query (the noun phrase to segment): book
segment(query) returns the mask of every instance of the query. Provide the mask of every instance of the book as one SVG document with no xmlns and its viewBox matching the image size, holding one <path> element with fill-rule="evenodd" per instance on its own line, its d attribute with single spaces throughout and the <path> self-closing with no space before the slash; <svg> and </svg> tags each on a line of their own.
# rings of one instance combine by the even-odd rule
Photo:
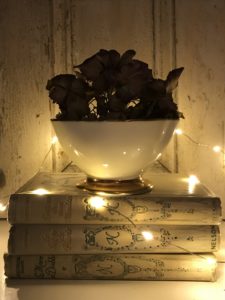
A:
<svg viewBox="0 0 225 300">
<path fill-rule="evenodd" d="M 213 255 L 207 254 L 196 255 L 184 254 L 111 254 L 87 255 L 83 254 L 63 255 L 10 255 L 6 254 L 4 257 L 5 265 L 5 274 L 8 278 L 25 279 L 65 279 L 90 280 L 94 279 L 111 280 L 177 280 L 206 281 L 215 281 L 216 277 L 216 261 Z"/>
<path fill-rule="evenodd" d="M 200 225 L 214 224 L 217 225 L 221 222 L 221 206 L 220 199 L 217 197 L 202 184 L 197 184 L 194 188 L 188 182 L 187 178 L 174 174 L 145 174 L 154 185 L 153 189 L 150 193 L 121 197 L 104 197 L 104 206 L 100 208 L 96 208 L 91 205 L 91 201 L 94 195 L 76 188 L 76 184 L 84 179 L 84 175 L 77 173 L 46 173 L 42 172 L 37 174 L 14 194 L 11 197 L 9 203 L 8 220 L 10 224 L 119 224 L 124 224 L 135 223 L 139 224 Z M 44 194 L 40 195 L 37 193 L 41 189 Z"/>
<path fill-rule="evenodd" d="M 215 225 L 190 226 L 188 225 L 173 226 L 169 225 L 113 225 L 93 225 L 86 224 L 82 225 L 13 225 L 11 228 L 8 243 L 8 254 L 65 254 L 109 253 L 113 252 L 124 253 L 178 253 L 201 252 L 213 252 L 218 250 L 220 241 L 219 230 L 219 226 Z"/>
</svg>

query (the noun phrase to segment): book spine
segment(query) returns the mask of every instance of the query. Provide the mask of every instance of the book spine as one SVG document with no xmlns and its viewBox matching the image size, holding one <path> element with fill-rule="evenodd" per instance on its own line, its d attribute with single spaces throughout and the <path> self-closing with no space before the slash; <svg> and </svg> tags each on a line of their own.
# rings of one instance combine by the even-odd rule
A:
<svg viewBox="0 0 225 300">
<path fill-rule="evenodd" d="M 5 274 L 8 278 L 27 279 L 66 279 L 89 280 L 95 279 L 104 280 L 180 280 L 203 281 L 215 281 L 216 260 L 213 255 L 208 255 L 202 254 L 202 256 L 177 254 L 179 255 L 169 254 L 165 255 L 159 254 L 102 254 L 98 255 L 25 255 L 4 255 L 5 267 Z"/>
<path fill-rule="evenodd" d="M 11 227 L 8 243 L 8 252 L 11 254 L 50 254 L 97 253 L 106 253 L 117 252 L 124 253 L 128 252 L 135 253 L 167 253 L 204 252 L 213 252 L 219 250 L 219 227 L 215 225 L 195 226 L 173 226 L 139 225 L 135 226 L 127 225 L 33 225 L 15 225 Z"/>
<path fill-rule="evenodd" d="M 9 206 L 8 220 L 10 224 L 119 224 L 128 224 L 132 222 L 138 224 L 150 224 L 189 225 L 218 225 L 221 220 L 221 210 L 220 199 L 215 197 L 200 198 L 194 197 L 176 197 L 172 198 L 162 197 L 156 197 L 150 198 L 148 194 L 144 195 L 125 197 L 104 198 L 104 207 L 96 208 L 91 205 L 91 197 L 62 195 L 44 195 L 40 196 L 29 194 L 15 194 L 10 197 Z"/>
</svg>

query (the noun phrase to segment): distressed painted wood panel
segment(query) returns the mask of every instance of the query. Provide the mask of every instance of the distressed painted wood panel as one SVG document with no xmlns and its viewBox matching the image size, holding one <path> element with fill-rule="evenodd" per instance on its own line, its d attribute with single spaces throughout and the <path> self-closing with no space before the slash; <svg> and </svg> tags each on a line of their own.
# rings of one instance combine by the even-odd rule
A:
<svg viewBox="0 0 225 300">
<path fill-rule="evenodd" d="M 50 66 L 49 37 L 49 17 L 50 11 L 49 2 L 42 0 L 24 0 L 16 1 L 10 0 L 0 2 L 0 34 L 1 38 L 0 57 L 0 161 L 1 177 L 0 192 L 1 196 L 12 193 L 32 176 L 37 172 L 44 157 L 50 146 L 50 141 L 51 133 L 49 120 L 50 116 L 48 97 L 45 90 L 46 82 L 51 73 Z M 51 160 L 46 163 L 45 167 L 51 167 Z"/>
<path fill-rule="evenodd" d="M 175 40 L 175 6 L 173 0 L 154 0 L 153 3 L 153 46 L 154 44 L 153 53 L 153 61 L 154 71 L 155 77 L 159 78 L 166 79 L 168 72 L 177 67 L 176 63 Z M 162 158 L 161 156 L 160 161 L 167 170 L 171 172 L 177 172 L 177 160 L 176 141 L 176 137 L 174 137 L 169 144 L 163 153 Z M 173 96 L 176 102 L 176 92 L 174 92 Z"/>
<path fill-rule="evenodd" d="M 177 43 L 176 48 L 177 64 L 185 66 L 185 70 L 180 85 L 178 96 L 181 109 L 185 115 L 185 119 L 181 125 L 183 130 L 193 138 L 197 142 L 210 145 L 210 147 L 200 147 L 192 143 L 184 137 L 179 137 L 179 172 L 194 173 L 216 193 L 221 196 L 224 205 L 223 210 L 223 214 L 225 217 L 225 177 L 224 158 L 222 154 L 217 154 L 212 151 L 212 147 L 217 144 L 224 148 L 225 96 L 225 17 L 225 1 L 217 0 L 200 0 L 196 1 L 176 0 L 176 25 Z"/>
<path fill-rule="evenodd" d="M 59 75 L 57 74 L 73 73 L 72 66 L 72 55 L 71 48 L 72 44 L 71 41 L 72 37 L 71 32 L 71 0 L 55 0 L 51 2 L 51 17 L 50 15 L 51 30 L 52 52 L 51 50 L 52 68 L 52 76 Z M 52 157 L 52 165 L 54 171 L 60 171 L 67 165 L 69 161 L 68 157 L 58 142 L 53 146 Z M 54 105 L 51 101 L 51 118 L 54 118 L 58 111 L 58 105 Z M 55 135 L 53 128 L 52 130 L 52 135 Z"/>
<path fill-rule="evenodd" d="M 147 61 L 151 67 L 153 63 L 153 6 L 151 0 L 113 0 L 99 0 L 95 1 L 91 0 L 72 0 L 72 45 L 73 65 L 80 63 L 85 59 L 95 53 L 101 48 L 118 50 L 119 52 L 123 52 L 128 49 L 135 49 L 137 53 L 137 58 Z"/>
</svg>

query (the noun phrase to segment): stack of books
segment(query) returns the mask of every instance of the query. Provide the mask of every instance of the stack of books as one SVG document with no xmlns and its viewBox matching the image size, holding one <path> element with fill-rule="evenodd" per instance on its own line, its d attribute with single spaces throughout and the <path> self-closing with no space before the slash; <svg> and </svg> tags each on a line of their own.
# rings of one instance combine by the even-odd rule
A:
<svg viewBox="0 0 225 300">
<path fill-rule="evenodd" d="M 155 187 L 150 193 L 140 195 L 109 197 L 99 197 L 78 189 L 76 185 L 82 178 L 82 174 L 56 173 L 39 173 L 10 198 L 8 220 L 11 225 L 8 244 L 8 253 L 4 255 L 5 263 L 5 273 L 8 278 L 70 279 L 151 280 L 184 280 L 215 281 L 216 262 L 213 253 L 219 250 L 219 224 L 221 220 L 221 205 L 220 200 L 202 184 L 189 184 L 188 179 L 174 174 L 150 174 L 149 178 Z"/>
</svg>

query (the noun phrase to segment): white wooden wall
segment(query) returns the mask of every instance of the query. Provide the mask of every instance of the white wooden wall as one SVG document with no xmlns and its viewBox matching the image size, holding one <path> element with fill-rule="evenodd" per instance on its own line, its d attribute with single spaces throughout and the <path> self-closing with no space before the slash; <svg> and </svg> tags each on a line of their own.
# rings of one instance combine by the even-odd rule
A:
<svg viewBox="0 0 225 300">
<path fill-rule="evenodd" d="M 17 1 L 10 0 L 6 1 L 0 1 L 0 198 L 9 194 L 14 191 L 38 170 L 45 154 L 49 146 L 50 136 L 49 116 L 50 116 L 49 104 L 46 96 L 45 87 L 47 78 L 52 74 L 51 67 L 49 14 L 50 8 L 47 1 L 35 0 L 32 1 L 24 0 Z M 51 164 L 49 160 L 47 165 Z M 7 197 L 3 199 L 7 201 Z"/>
<path fill-rule="evenodd" d="M 185 71 L 181 80 L 177 98 L 179 102 L 180 109 L 184 112 L 186 118 L 181 125 L 185 132 L 193 137 L 193 139 L 201 143 L 210 145 L 209 149 L 195 145 L 184 138 L 180 137 L 178 143 L 178 154 L 179 172 L 194 173 L 216 193 L 222 197 L 224 205 L 224 217 L 225 215 L 225 174 L 224 155 L 214 153 L 211 148 L 215 145 L 219 145 L 225 148 L 225 134 L 224 130 L 225 114 L 225 0 L 200 0 L 194 1 L 176 0 L 176 55 L 177 65 L 185 65 Z"/>
<path fill-rule="evenodd" d="M 176 97 L 180 110 L 185 114 L 185 120 L 180 123 L 183 130 L 198 142 L 225 147 L 224 125 L 225 119 L 225 41 L 224 37 L 225 19 L 225 0 L 48 0 L 1 0 L 0 5 L 0 35 L 1 39 L 0 54 L 0 195 L 6 195 L 14 191 L 38 170 L 43 159 L 50 146 L 50 138 L 53 133 L 50 124 L 49 119 L 55 115 L 56 108 L 50 105 L 45 87 L 47 79 L 55 74 L 72 72 L 72 67 L 102 48 L 110 49 L 114 48 L 121 52 L 131 48 L 137 50 L 137 58 L 146 61 L 153 69 L 156 76 L 165 78 L 169 70 L 175 67 L 185 66 L 185 70 L 182 75 Z M 222 198 L 225 205 L 225 178 L 224 157 L 213 152 L 209 149 L 197 146 L 181 136 L 173 139 L 163 157 L 162 162 L 170 171 L 196 175 Z M 45 165 L 47 169 L 59 170 L 69 161 L 61 147 L 56 146 Z"/>
</svg>

